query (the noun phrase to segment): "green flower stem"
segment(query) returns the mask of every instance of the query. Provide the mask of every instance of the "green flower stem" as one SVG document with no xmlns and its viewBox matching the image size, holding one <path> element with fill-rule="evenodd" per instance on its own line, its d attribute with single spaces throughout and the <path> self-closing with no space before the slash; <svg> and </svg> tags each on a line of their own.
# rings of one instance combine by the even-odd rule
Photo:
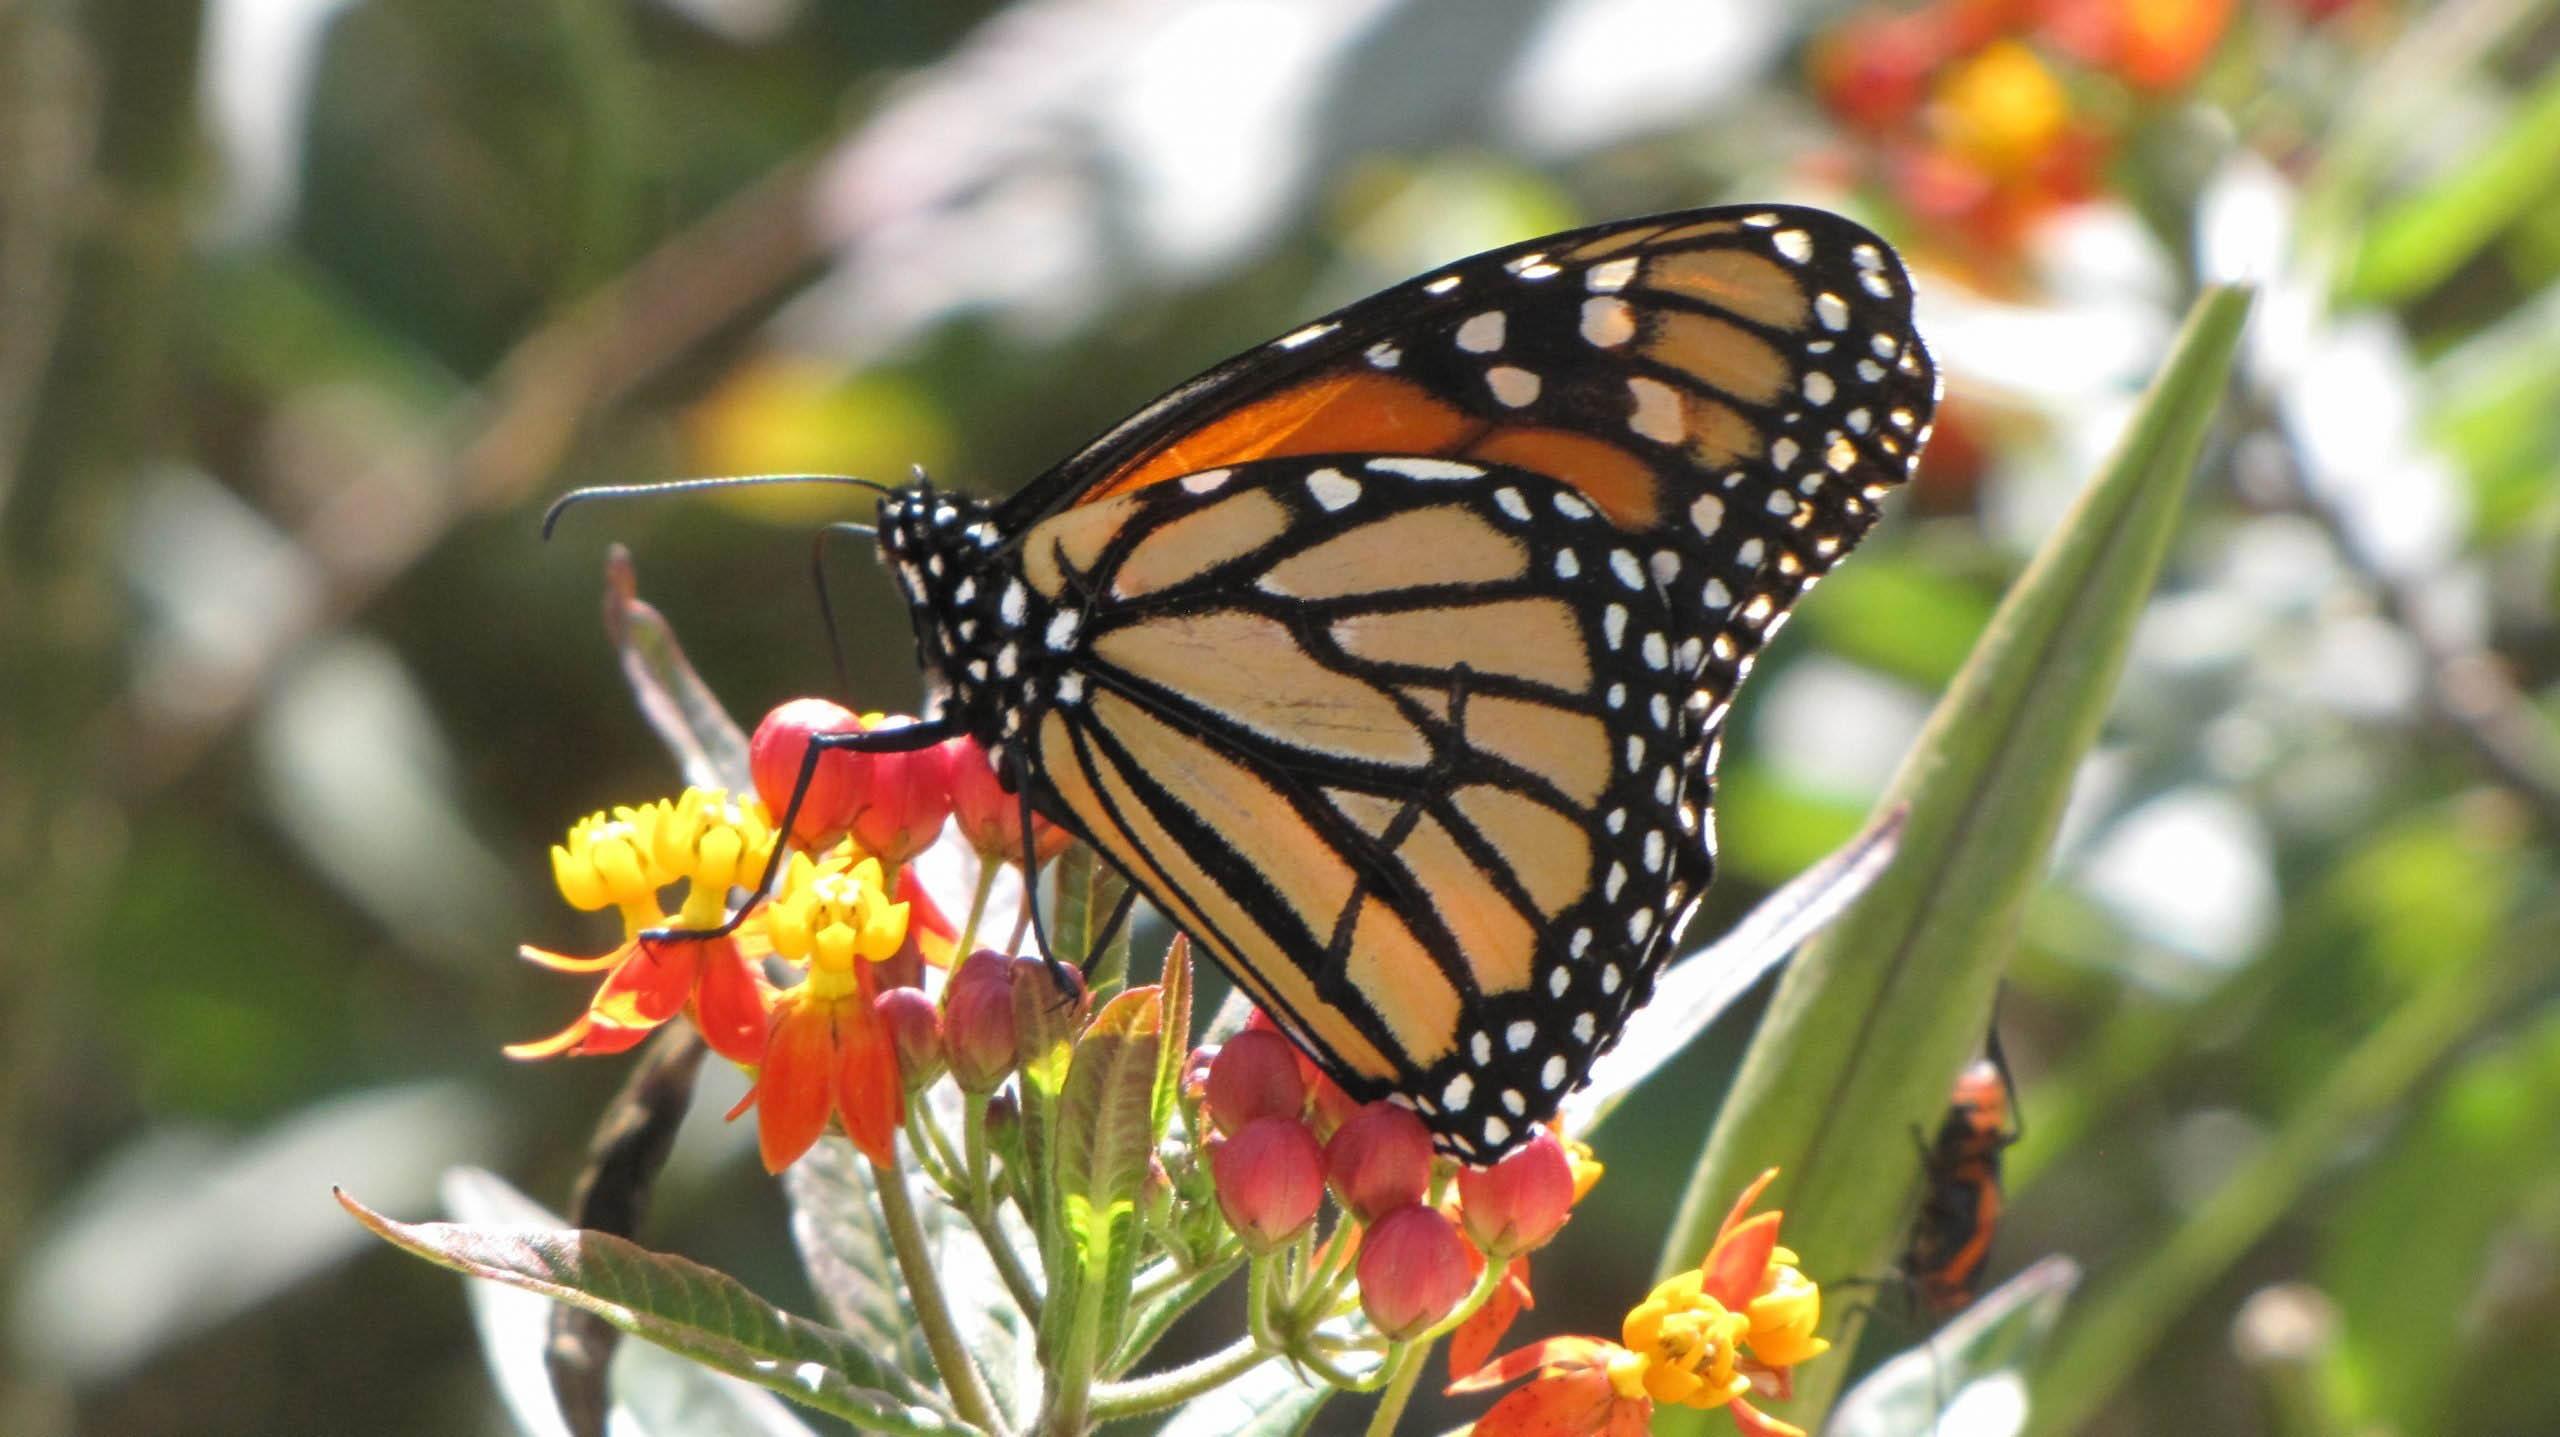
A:
<svg viewBox="0 0 2560 1437">
<path fill-rule="evenodd" d="M 913 1205 L 902 1167 L 875 1168 L 875 1190 L 896 1258 L 934 1362 L 955 1407 L 964 1420 L 1002 1437 L 1010 1431 L 957 1331 Z"/>
<path fill-rule="evenodd" d="M 981 857 L 981 869 L 967 916 L 961 928 L 953 959 L 955 964 L 966 959 L 974 950 L 975 938 L 989 902 L 994 881 L 1002 865 Z"/>
<path fill-rule="evenodd" d="M 1390 1437 L 1395 1432 L 1421 1374 L 1427 1366 L 1428 1342 L 1404 1345 L 1389 1362 L 1388 1369 L 1391 1375 L 1366 1429 L 1366 1437 Z"/>
<path fill-rule="evenodd" d="M 1251 1257 L 1248 1268 L 1247 1316 L 1249 1333 L 1258 1346 L 1277 1352 L 1286 1348 L 1273 1331 L 1271 1324 L 1273 1291 L 1278 1260 L 1274 1255 L 1258 1254 Z"/>
<path fill-rule="evenodd" d="M 1235 1258 L 1211 1265 L 1142 1300 L 1132 1295 L 1132 1309 L 1137 1312 L 1119 1351 L 1105 1369 L 1108 1376 L 1119 1377 L 1138 1361 L 1183 1314 L 1224 1283 L 1240 1263 Z"/>
<path fill-rule="evenodd" d="M 1098 1384 L 1092 1392 L 1087 1411 L 1092 1422 L 1099 1423 L 1137 1416 L 1167 1408 L 1208 1392 L 1278 1355 L 1247 1336 L 1210 1355 L 1164 1373 L 1122 1382 Z"/>
<path fill-rule="evenodd" d="M 2559 943 L 2548 925 L 2536 925 L 2517 946 L 2442 970 L 2346 1057 L 2268 1144 L 2150 1254 L 2099 1291 L 2067 1322 L 2033 1383 L 2029 1433 L 2070 1433 L 2097 1415 L 2120 1385 L 2144 1364 L 2162 1335 L 2333 1168 L 2333 1156 L 2358 1128 L 2403 1099 L 2460 1042 L 2532 981 L 2546 981 Z"/>
<path fill-rule="evenodd" d="M 948 1138 L 933 1121 L 925 1103 L 918 1100 L 920 1095 L 910 1094 L 906 1103 L 905 1125 L 908 1133 L 910 1146 L 919 1167 L 935 1185 L 959 1198 L 960 1169 L 957 1154 L 952 1150 Z"/>
</svg>

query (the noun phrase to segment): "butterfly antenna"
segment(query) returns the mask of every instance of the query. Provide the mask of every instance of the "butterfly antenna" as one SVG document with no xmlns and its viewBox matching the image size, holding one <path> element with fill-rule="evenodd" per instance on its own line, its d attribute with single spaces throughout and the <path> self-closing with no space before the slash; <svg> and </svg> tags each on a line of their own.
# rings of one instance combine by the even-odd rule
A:
<svg viewBox="0 0 2560 1437">
<path fill-rule="evenodd" d="M 710 490 L 792 484 L 832 484 L 865 488 L 885 496 L 893 492 L 890 487 L 868 479 L 838 474 L 764 474 L 760 475 L 691 478 L 639 484 L 589 486 L 576 489 L 556 500 L 546 511 L 541 522 L 541 534 L 547 541 L 562 514 L 570 507 L 591 500 L 670 496 Z"/>
<path fill-rule="evenodd" d="M 811 574 L 817 603 L 828 644 L 830 656 L 840 691 L 850 696 L 852 691 L 841 630 L 837 622 L 827 577 L 826 560 L 831 540 L 846 538 L 876 539 L 877 531 L 870 526 L 841 521 L 821 527 L 812 538 Z"/>
</svg>

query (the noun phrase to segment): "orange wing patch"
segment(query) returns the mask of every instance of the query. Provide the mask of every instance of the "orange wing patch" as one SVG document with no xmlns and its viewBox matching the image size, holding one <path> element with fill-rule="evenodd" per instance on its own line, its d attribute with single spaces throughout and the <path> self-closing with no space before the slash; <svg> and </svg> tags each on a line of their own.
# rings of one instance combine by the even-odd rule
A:
<svg viewBox="0 0 2560 1437">
<path fill-rule="evenodd" d="M 1235 409 L 1134 459 L 1084 493 L 1079 506 L 1194 473 L 1263 458 L 1332 453 L 1444 454 L 1453 452 L 1483 424 L 1412 381 L 1365 368 L 1343 368 L 1326 372 Z"/>
<path fill-rule="evenodd" d="M 1080 509 L 1184 476 L 1264 458 L 1353 453 L 1466 457 L 1528 469 L 1576 488 L 1622 528 L 1646 528 L 1660 519 L 1659 477 L 1645 460 L 1619 446 L 1571 430 L 1499 423 L 1472 415 L 1411 380 L 1358 365 L 1332 369 L 1250 403 L 1140 455 L 1088 490 L 1074 508 Z"/>
</svg>

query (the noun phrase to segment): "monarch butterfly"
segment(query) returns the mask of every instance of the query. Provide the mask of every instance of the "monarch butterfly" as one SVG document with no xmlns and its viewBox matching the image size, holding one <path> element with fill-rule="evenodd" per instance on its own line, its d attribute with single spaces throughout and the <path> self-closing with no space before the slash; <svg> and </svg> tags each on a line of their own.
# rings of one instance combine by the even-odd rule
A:
<svg viewBox="0 0 2560 1437">
<path fill-rule="evenodd" d="M 1549 1116 L 1640 1002 L 1713 872 L 1712 783 L 1721 725 L 1738 682 L 1796 599 L 1861 538 L 1928 438 L 1937 389 L 1898 257 L 1866 229 L 1817 209 L 1749 206 L 1694 210 L 1585 228 L 1482 253 L 1352 304 L 1176 387 L 1001 504 L 917 484 L 881 494 L 877 542 L 910 608 L 930 698 L 922 723 L 819 739 L 803 763 L 804 786 L 822 748 L 912 749 L 967 732 L 988 745 L 1023 803 L 1095 846 L 1355 1097 L 1407 1103 L 1461 1159 L 1491 1161 Z"/>
<path fill-rule="evenodd" d="M 1921 1151 L 1927 1188 L 1906 1247 L 1903 1267 L 1925 1311 L 1942 1316 L 1961 1310 L 1975 1299 L 2003 1207 L 2002 1154 L 2023 1137 L 2023 1125 L 2017 1121 L 2014 1085 L 1995 1035 L 1986 1058 L 1969 1065 L 1959 1076 L 1936 1138 Z"/>
</svg>

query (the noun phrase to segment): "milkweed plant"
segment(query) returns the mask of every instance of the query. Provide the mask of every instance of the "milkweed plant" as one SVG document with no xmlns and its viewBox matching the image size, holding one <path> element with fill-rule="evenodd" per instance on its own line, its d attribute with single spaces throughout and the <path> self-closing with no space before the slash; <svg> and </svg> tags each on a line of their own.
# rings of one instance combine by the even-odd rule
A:
<svg viewBox="0 0 2560 1437">
<path fill-rule="evenodd" d="M 507 1389 L 528 1427 L 601 1432 L 607 1408 L 658 1431 L 606 1377 L 610 1330 L 642 1337 L 722 1377 L 722 1400 L 767 1402 L 748 1383 L 872 1432 L 1065 1436 L 1139 1418 L 1177 1432 L 1276 1433 L 1347 1424 L 1390 1433 L 1425 1384 L 1465 1404 L 1481 1437 L 1734 1429 L 1744 1434 L 1932 1432 L 1972 1380 L 2024 1359 L 2073 1281 L 2068 1266 L 2043 1262 L 1834 1403 L 1863 1302 L 1842 1303 L 1842 1286 L 1887 1288 L 1920 1178 L 1910 1134 L 1943 1111 L 1949 1080 L 1979 1042 L 2016 902 L 2041 868 L 2073 763 L 2092 737 L 2248 306 L 2244 292 L 2208 293 L 2119 453 L 2012 591 L 1866 835 L 1771 896 L 1719 942 L 1677 961 L 1557 1122 L 1487 1168 L 1457 1165 L 1404 1107 L 1353 1101 L 1241 998 L 1201 1013 L 1186 941 L 1134 953 L 1117 874 L 1008 794 L 973 740 L 898 755 L 826 751 L 796 806 L 791 794 L 813 735 L 901 722 L 808 697 L 780 704 L 747 737 L 727 717 L 616 557 L 607 612 L 640 708 L 674 751 L 688 786 L 573 822 L 549 858 L 563 900 L 619 921 L 602 952 L 521 956 L 593 987 L 574 1022 L 509 1050 L 529 1063 L 634 1053 L 639 1071 L 602 1131 L 573 1225 L 488 1220 L 500 1209 L 466 1200 L 460 1222 L 400 1223 L 340 1194 L 354 1216 L 397 1246 L 470 1275 L 553 1299 L 541 1393 Z M 1543 1252 L 1602 1176 L 1610 1142 L 1695 1141 L 1672 1122 L 1605 1128 L 1610 1111 L 1752 982 L 1829 924 L 1792 963 L 1724 1103 L 1682 1102 L 1707 1139 L 1680 1213 L 1664 1217 L 1661 1271 L 1607 1333 L 1530 1332 Z M 708 1054 L 750 1078 L 731 1120 L 752 1125 L 762 1166 L 781 1180 L 822 1319 L 789 1312 L 726 1274 L 642 1246 L 631 1231 L 694 1065 Z M 1157 1356 L 1178 1326 L 1195 1358 Z"/>
</svg>

